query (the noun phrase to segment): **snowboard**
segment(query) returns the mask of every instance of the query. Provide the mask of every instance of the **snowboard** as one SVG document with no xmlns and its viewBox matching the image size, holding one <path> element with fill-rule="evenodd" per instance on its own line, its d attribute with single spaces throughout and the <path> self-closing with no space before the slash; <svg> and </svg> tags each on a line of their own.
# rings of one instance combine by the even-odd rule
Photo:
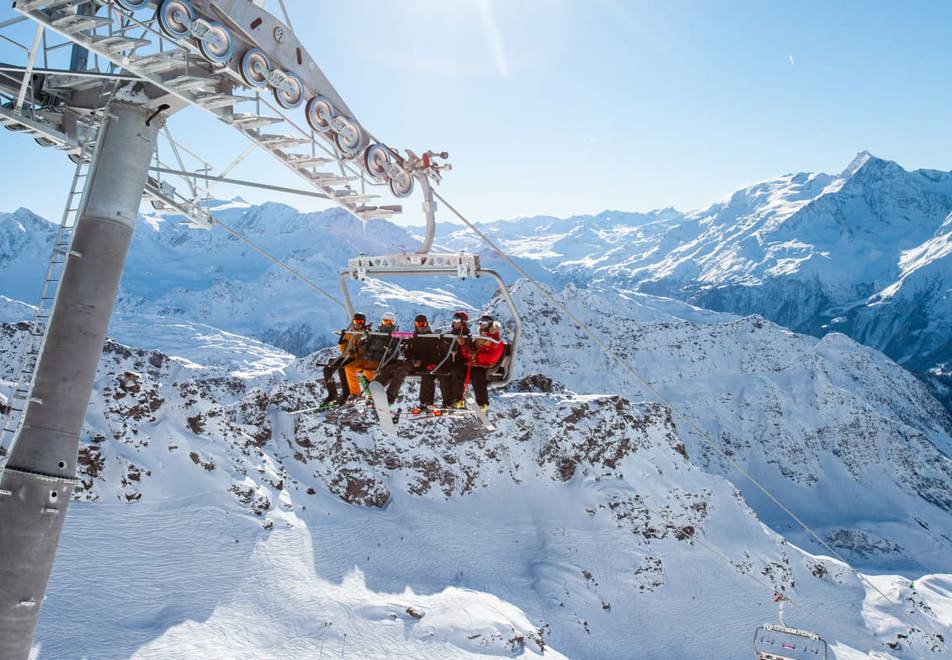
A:
<svg viewBox="0 0 952 660">
<path fill-rule="evenodd" d="M 383 385 L 376 381 L 371 381 L 368 386 L 368 390 L 372 398 L 373 404 L 376 410 L 381 430 L 388 435 L 393 437 L 397 437 L 397 432 L 395 423 L 389 407 L 386 391 Z"/>
<path fill-rule="evenodd" d="M 468 410 L 475 414 L 480 423 L 489 431 L 495 431 L 495 426 L 490 421 L 485 413 L 481 410 L 476 402 L 472 392 L 468 392 L 463 396 Z"/>
</svg>

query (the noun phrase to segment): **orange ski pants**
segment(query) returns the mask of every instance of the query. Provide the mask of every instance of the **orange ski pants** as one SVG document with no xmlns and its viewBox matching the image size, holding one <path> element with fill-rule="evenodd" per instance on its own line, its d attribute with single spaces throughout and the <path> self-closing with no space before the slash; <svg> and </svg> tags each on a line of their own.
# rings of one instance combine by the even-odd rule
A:
<svg viewBox="0 0 952 660">
<path fill-rule="evenodd" d="M 379 362 L 375 360 L 357 359 L 345 366 L 346 379 L 351 396 L 357 396 L 361 394 L 361 388 L 358 379 L 358 373 L 362 372 L 368 381 L 372 380 Z"/>
</svg>

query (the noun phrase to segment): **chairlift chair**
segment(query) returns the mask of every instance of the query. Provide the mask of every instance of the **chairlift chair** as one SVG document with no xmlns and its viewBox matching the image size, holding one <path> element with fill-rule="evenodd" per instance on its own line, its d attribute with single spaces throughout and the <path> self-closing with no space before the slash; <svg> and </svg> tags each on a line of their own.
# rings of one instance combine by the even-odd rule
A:
<svg viewBox="0 0 952 660">
<path fill-rule="evenodd" d="M 426 234 L 420 247 L 416 252 L 376 256 L 361 255 L 348 261 L 348 268 L 339 274 L 340 287 L 348 314 L 353 317 L 354 309 L 347 283 L 349 279 L 363 281 L 370 277 L 383 278 L 406 276 L 444 276 L 463 280 L 488 276 L 498 284 L 499 292 L 509 309 L 513 325 L 513 333 L 510 341 L 505 341 L 504 354 L 487 375 L 490 387 L 497 388 L 507 385 L 511 381 L 522 328 L 521 318 L 505 283 L 496 271 L 482 267 L 478 255 L 459 253 L 430 253 L 435 234 L 435 216 L 436 204 L 429 181 L 429 171 L 414 171 L 414 177 L 421 185 L 424 195 L 423 209 L 427 220 Z M 409 372 L 409 377 L 418 377 L 429 374 L 440 376 L 443 372 L 442 364 L 447 363 L 456 336 L 442 333 L 415 336 L 411 333 L 398 332 L 393 334 L 399 341 L 389 354 L 390 360 L 397 355 L 402 343 L 412 337 L 415 349 L 425 351 L 431 359 L 439 358 L 434 369 L 414 369 Z"/>
<path fill-rule="evenodd" d="M 787 626 L 784 621 L 783 614 L 783 604 L 786 599 L 783 595 L 778 594 L 774 597 L 779 609 L 780 624 L 764 624 L 757 628 L 754 635 L 753 646 L 756 660 L 828 660 L 828 643 L 816 633 Z"/>
<path fill-rule="evenodd" d="M 782 625 L 772 624 L 764 624 L 756 630 L 753 641 L 755 656 L 758 660 L 828 660 L 828 643 L 815 633 Z"/>
</svg>

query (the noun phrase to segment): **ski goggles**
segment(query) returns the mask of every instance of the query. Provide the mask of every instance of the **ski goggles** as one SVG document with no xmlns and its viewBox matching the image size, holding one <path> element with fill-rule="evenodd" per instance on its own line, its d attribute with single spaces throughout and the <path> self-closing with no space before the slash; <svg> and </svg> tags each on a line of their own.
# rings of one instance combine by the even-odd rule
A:
<svg viewBox="0 0 952 660">
<path fill-rule="evenodd" d="M 416 321 L 415 324 L 415 326 L 420 328 L 425 327 L 428 323 L 425 321 Z"/>
<path fill-rule="evenodd" d="M 394 325 L 394 320 L 392 319 L 382 319 L 381 322 L 382 325 Z"/>
</svg>

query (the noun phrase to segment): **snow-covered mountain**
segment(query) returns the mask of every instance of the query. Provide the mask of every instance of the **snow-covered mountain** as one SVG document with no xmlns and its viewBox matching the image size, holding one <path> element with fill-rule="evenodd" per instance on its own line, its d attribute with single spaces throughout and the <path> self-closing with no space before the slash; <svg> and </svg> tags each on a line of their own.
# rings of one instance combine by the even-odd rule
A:
<svg viewBox="0 0 952 660">
<path fill-rule="evenodd" d="M 331 342 L 331 333 L 347 323 L 346 311 L 221 228 L 209 231 L 188 228 L 179 218 L 146 215 L 139 219 L 122 280 L 111 335 L 128 342 L 178 353 L 183 328 L 196 324 L 254 338 L 288 352 L 302 356 Z M 349 259 L 361 254 L 386 254 L 416 250 L 420 239 L 388 222 L 376 222 L 367 227 L 341 210 L 304 214 L 281 204 L 249 205 L 239 200 L 214 204 L 214 216 L 294 269 L 336 299 L 342 299 L 338 277 Z M 369 281 L 360 285 L 350 284 L 355 306 L 372 317 L 392 309 L 406 326 L 418 312 L 428 312 L 436 322 L 447 323 L 454 310 L 484 303 L 495 290 L 491 282 L 480 280 L 465 282 L 427 278 L 409 278 L 405 280 Z M 38 299 L 55 230 L 54 225 L 22 208 L 11 214 L 0 214 L 0 294 L 29 303 Z M 483 263 L 508 275 L 506 267 L 486 253 Z M 191 333 L 201 337 L 201 328 Z"/>
<path fill-rule="evenodd" d="M 952 360 L 952 174 L 927 169 L 908 172 L 895 163 L 862 153 L 841 174 L 791 174 L 754 184 L 707 208 L 686 214 L 669 208 L 647 213 L 606 212 L 569 218 L 538 217 L 488 224 L 485 229 L 538 278 L 547 283 L 634 289 L 672 297 L 715 310 L 761 315 L 794 330 L 820 336 L 836 330 L 885 353 L 904 366 L 923 375 L 941 398 L 948 387 Z M 149 313 L 153 323 L 195 321 L 260 340 L 301 356 L 327 343 L 328 334 L 340 326 L 345 317 L 323 297 L 222 230 L 193 230 L 170 218 L 146 215 L 139 221 L 117 309 L 133 318 Z M 304 215 L 278 203 L 253 206 L 237 200 L 215 203 L 214 215 L 291 265 L 332 295 L 339 297 L 337 274 L 357 253 L 380 254 L 416 249 L 415 233 L 382 221 L 365 227 L 339 210 Z M 455 307 L 478 308 L 493 292 L 488 283 L 412 279 L 369 282 L 360 287 L 355 304 L 372 313 L 393 307 L 404 320 L 425 309 L 442 321 Z M 29 302 L 35 300 L 53 231 L 49 224 L 23 209 L 0 217 L 0 294 Z M 481 252 L 485 264 L 511 279 L 513 273 L 470 233 L 443 224 L 437 241 L 442 249 Z M 138 338 L 116 327 L 112 335 L 129 342 Z"/>
<path fill-rule="evenodd" d="M 676 298 L 712 309 L 743 314 L 758 314 L 794 330 L 820 336 L 836 330 L 885 353 L 912 371 L 934 375 L 937 388 L 952 368 L 952 173 L 932 170 L 907 171 L 895 163 L 862 152 L 840 175 L 793 173 L 748 186 L 709 208 L 684 214 L 668 209 L 645 214 L 631 214 L 614 211 L 566 219 L 534 218 L 492 224 L 488 229 L 510 252 L 535 261 L 558 276 L 557 281 L 637 289 Z M 444 239 L 451 245 L 469 245 L 472 239 L 461 233 Z"/>
<path fill-rule="evenodd" d="M 695 463 L 733 480 L 763 520 L 814 553 L 823 550 L 712 447 L 712 442 L 792 508 L 850 561 L 875 570 L 952 570 L 952 517 L 952 418 L 917 379 L 883 355 L 834 332 L 821 339 L 791 332 L 757 316 L 740 318 L 716 314 L 635 292 L 609 293 L 570 286 L 558 295 L 573 313 L 588 324 L 679 412 L 673 419 Z M 535 290 L 520 282 L 515 296 L 524 314 L 542 322 L 525 330 L 519 370 L 558 374 L 578 393 L 612 391 L 634 400 L 654 399 L 656 395 L 580 336 Z M 706 434 L 701 438 L 691 424 L 695 424 Z"/>
<path fill-rule="evenodd" d="M 951 571 L 952 420 L 913 377 L 880 354 L 837 334 L 822 340 L 795 334 L 757 317 L 738 318 L 635 292 L 608 294 L 570 287 L 558 295 L 635 366 L 673 407 L 654 400 L 583 337 L 531 287 L 522 282 L 513 292 L 528 322 L 515 384 L 494 395 L 492 411 L 497 430 L 488 434 L 468 419 L 402 420 L 400 440 L 380 434 L 368 409 L 297 413 L 322 399 L 318 352 L 268 375 L 240 376 L 156 352 L 107 343 L 84 430 L 82 488 L 71 510 L 37 638 L 41 656 L 171 657 L 175 656 L 334 657 L 745 657 L 756 625 L 774 619 L 773 590 L 787 594 L 787 621 L 823 633 L 837 657 L 941 657 L 952 638 Z M 842 554 L 870 575 L 871 587 L 778 514 L 683 423 L 683 412 Z M 0 379 L 9 379 L 24 326 L 6 324 L 0 344 Z"/>
<path fill-rule="evenodd" d="M 497 431 L 487 434 L 470 419 L 402 420 L 399 441 L 380 434 L 368 409 L 303 414 L 323 397 L 318 366 L 332 349 L 294 358 L 327 344 L 344 317 L 331 304 L 225 232 L 189 230 L 169 219 L 145 216 L 138 227 L 111 333 L 131 346 L 108 342 L 84 429 L 82 488 L 69 516 L 37 639 L 40 656 L 389 657 L 744 657 L 755 625 L 774 619 L 773 591 L 788 594 L 787 621 L 823 633 L 837 657 L 937 657 L 952 651 L 952 418 L 917 380 L 882 354 L 831 330 L 849 331 L 911 363 L 925 354 L 938 389 L 952 377 L 948 368 L 950 177 L 862 156 L 840 175 L 795 175 L 757 184 L 702 212 L 605 213 L 589 218 L 533 218 L 489 227 L 501 241 L 645 378 L 650 388 L 602 354 L 526 281 L 512 291 L 525 321 L 516 382 L 492 400 Z M 382 222 L 364 230 L 343 213 L 300 214 L 279 204 L 254 207 L 237 200 L 218 204 L 217 216 L 334 294 L 347 257 L 414 248 L 413 233 Z M 22 209 L 0 219 L 0 320 L 27 319 L 41 279 L 53 231 L 49 223 Z M 492 290 L 483 283 L 411 281 L 415 291 L 377 281 L 362 286 L 357 305 L 371 314 L 393 307 L 405 322 L 421 309 L 434 310 L 438 322 L 459 306 L 481 308 Z M 0 395 L 8 391 L 25 325 L 0 325 Z M 737 469 L 739 465 L 823 538 L 819 544 Z M 445 249 L 478 249 L 471 239 L 450 230 L 437 238 Z M 826 546 L 869 576 L 865 582 L 829 552 Z M 821 336 L 796 334 L 763 316 Z M 486 253 L 483 261 L 511 275 Z"/>
</svg>

